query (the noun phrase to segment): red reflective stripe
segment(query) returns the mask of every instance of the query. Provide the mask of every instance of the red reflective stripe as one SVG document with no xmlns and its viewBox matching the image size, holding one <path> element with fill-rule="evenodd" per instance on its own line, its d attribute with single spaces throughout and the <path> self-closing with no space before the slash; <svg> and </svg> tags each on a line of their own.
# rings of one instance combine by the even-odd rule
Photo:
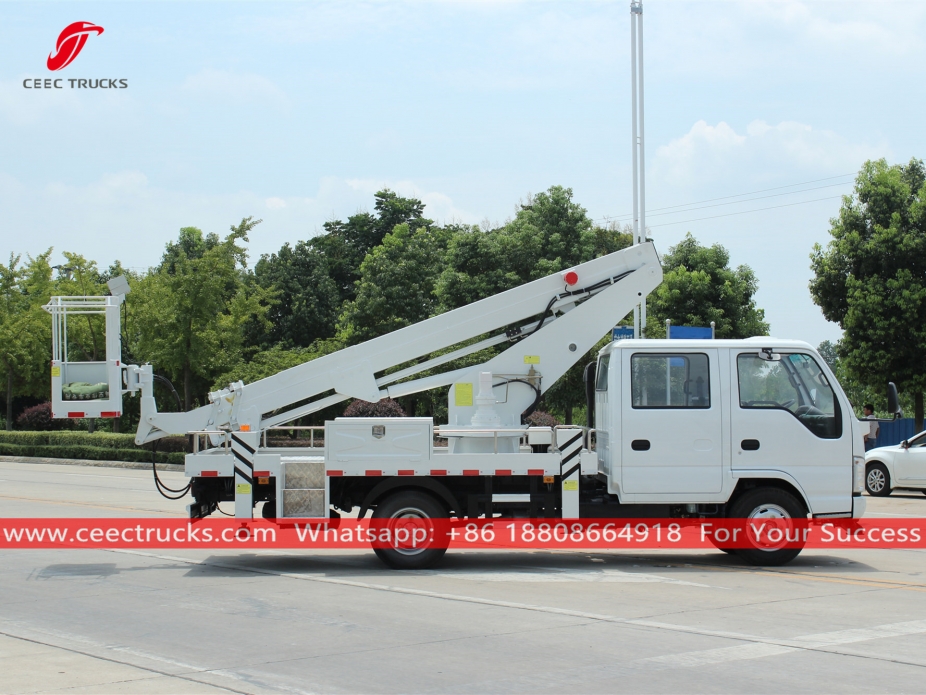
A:
<svg viewBox="0 0 926 695">
<path fill-rule="evenodd" d="M 343 471 L 339 470 L 328 470 L 327 473 L 328 476 L 335 477 L 343 476 Z"/>
<path fill-rule="evenodd" d="M 214 470 L 209 470 L 211 471 L 201 471 L 200 475 L 203 477 L 217 477 L 218 473 L 218 472 Z"/>
<path fill-rule="evenodd" d="M 508 476 L 512 475 L 512 471 L 509 469 L 499 469 L 495 471 L 495 475 L 498 476 Z"/>
<path fill-rule="evenodd" d="M 366 470 L 365 473 L 366 476 L 382 476 L 382 471 L 380 470 Z"/>
<path fill-rule="evenodd" d="M 533 475 L 540 476 L 544 475 L 545 471 L 542 469 L 528 469 L 528 475 Z"/>
<path fill-rule="evenodd" d="M 271 473 L 268 471 L 254 471 L 253 476 L 254 477 L 270 477 Z"/>
<path fill-rule="evenodd" d="M 105 411 L 100 413 L 100 417 L 105 418 L 113 418 L 120 417 L 121 413 L 117 411 Z"/>
<path fill-rule="evenodd" d="M 447 471 L 445 470 L 440 470 L 434 469 L 436 470 L 431 470 L 430 473 L 433 476 L 443 476 L 447 475 Z"/>
<path fill-rule="evenodd" d="M 411 476 L 415 475 L 415 471 L 413 470 L 399 470 L 397 475 L 404 476 Z"/>
<path fill-rule="evenodd" d="M 82 418 L 86 415 L 85 414 L 84 412 L 68 412 L 67 417 L 70 418 Z"/>
<path fill-rule="evenodd" d="M 480 475 L 480 474 L 479 470 L 466 469 L 462 472 L 464 476 L 476 476 Z"/>
</svg>

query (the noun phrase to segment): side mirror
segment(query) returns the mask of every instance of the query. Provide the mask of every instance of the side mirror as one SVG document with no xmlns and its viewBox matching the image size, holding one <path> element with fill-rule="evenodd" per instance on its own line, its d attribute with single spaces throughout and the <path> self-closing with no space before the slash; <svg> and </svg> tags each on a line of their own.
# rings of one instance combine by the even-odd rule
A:
<svg viewBox="0 0 926 695">
<path fill-rule="evenodd" d="M 906 439 L 902 441 L 900 445 L 902 449 L 908 449 L 909 447 L 909 443 Z"/>
<path fill-rule="evenodd" d="M 894 417 L 894 419 L 902 418 L 903 414 L 899 404 L 899 399 L 896 385 L 892 382 L 888 382 L 887 392 L 888 410 Z"/>
</svg>

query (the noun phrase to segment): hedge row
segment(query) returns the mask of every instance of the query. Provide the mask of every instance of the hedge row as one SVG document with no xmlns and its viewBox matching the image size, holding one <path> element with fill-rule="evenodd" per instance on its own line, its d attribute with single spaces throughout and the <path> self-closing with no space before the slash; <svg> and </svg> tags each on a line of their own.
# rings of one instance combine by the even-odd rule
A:
<svg viewBox="0 0 926 695">
<path fill-rule="evenodd" d="M 170 437 L 138 448 L 134 442 L 134 434 L 118 434 L 102 432 L 60 431 L 0 431 L 0 455 L 70 459 L 111 460 L 134 462 L 151 462 L 155 451 L 157 462 L 183 464 L 186 445 L 186 437 Z"/>
<path fill-rule="evenodd" d="M 152 461 L 152 451 L 141 448 L 124 449 L 83 445 L 52 445 L 30 444 L 13 444 L 0 441 L 0 455 L 11 456 L 98 460 L 111 460 L 148 463 Z M 179 452 L 164 452 L 158 451 L 156 455 L 158 463 L 184 464 L 184 454 Z"/>
<path fill-rule="evenodd" d="M 147 444 L 144 449 L 135 446 L 135 434 L 118 434 L 102 432 L 60 431 L 37 432 L 33 431 L 0 431 L 0 444 L 17 445 L 21 446 L 86 447 L 113 450 L 150 451 L 155 443 Z M 167 437 L 156 442 L 158 453 L 183 453 L 186 449 L 186 437 Z"/>
</svg>

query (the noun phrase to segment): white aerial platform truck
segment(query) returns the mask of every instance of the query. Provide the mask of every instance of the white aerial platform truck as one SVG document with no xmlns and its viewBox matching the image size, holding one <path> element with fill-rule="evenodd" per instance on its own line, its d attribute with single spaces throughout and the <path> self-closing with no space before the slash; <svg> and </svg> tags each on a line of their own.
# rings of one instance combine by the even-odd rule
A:
<svg viewBox="0 0 926 695">
<path fill-rule="evenodd" d="M 381 520 L 512 517 L 531 518 L 752 518 L 785 519 L 859 517 L 864 513 L 862 432 L 847 398 L 824 361 L 809 344 L 763 337 L 744 340 L 620 340 L 607 345 L 585 370 L 589 410 L 588 426 L 529 427 L 523 422 L 543 393 L 662 282 L 662 270 L 653 244 L 646 241 L 249 384 L 238 382 L 210 395 L 210 404 L 181 414 L 156 411 L 153 367 L 122 364 L 118 314 L 126 287 L 108 297 L 54 297 L 46 308 L 53 316 L 52 396 L 54 417 L 116 417 L 122 413 L 122 394 L 141 392 L 141 417 L 135 442 L 140 445 L 168 435 L 194 435 L 194 451 L 186 455 L 185 471 L 191 482 L 190 518 L 208 517 L 221 502 L 233 502 L 237 519 L 250 519 L 258 502 L 265 518 L 330 520 L 354 511 Z M 265 432 L 350 398 L 377 401 L 449 385 L 448 425 L 435 425 L 431 418 L 337 418 L 324 424 L 323 447 L 265 447 Z M 78 311 L 106 314 L 107 360 L 93 363 L 67 361 L 67 316 Z M 422 546 L 411 548 L 377 548 L 376 552 L 390 567 L 415 568 L 433 565 L 447 548 Z M 789 562 L 801 549 L 757 547 L 729 550 L 758 565 Z M 440 372 L 441 367 L 492 346 L 508 347 L 480 365 Z M 436 436 L 448 446 L 434 446 Z"/>
</svg>

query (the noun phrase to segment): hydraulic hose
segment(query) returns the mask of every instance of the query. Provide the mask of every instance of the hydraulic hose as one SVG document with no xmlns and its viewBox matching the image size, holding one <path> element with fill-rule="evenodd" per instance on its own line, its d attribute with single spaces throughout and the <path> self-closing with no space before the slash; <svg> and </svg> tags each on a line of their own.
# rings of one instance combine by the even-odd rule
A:
<svg viewBox="0 0 926 695">
<path fill-rule="evenodd" d="M 167 499 L 174 500 L 178 500 L 184 497 L 189 493 L 192 483 L 192 479 L 184 488 L 178 489 L 173 489 L 164 484 L 159 478 L 156 466 L 156 455 L 160 440 L 155 440 L 152 450 L 152 467 L 153 475 L 158 492 Z M 182 410 L 182 402 L 178 393 L 170 380 L 161 375 L 155 374 L 152 377 L 157 381 L 167 386 L 176 399 L 178 412 Z"/>
</svg>

